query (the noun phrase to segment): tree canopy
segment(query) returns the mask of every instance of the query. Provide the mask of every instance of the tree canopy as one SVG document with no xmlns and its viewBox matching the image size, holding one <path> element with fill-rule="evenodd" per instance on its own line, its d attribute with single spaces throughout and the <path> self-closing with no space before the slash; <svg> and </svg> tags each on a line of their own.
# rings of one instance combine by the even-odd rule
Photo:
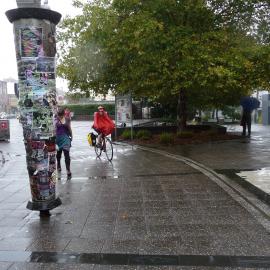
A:
<svg viewBox="0 0 270 270">
<path fill-rule="evenodd" d="M 109 91 L 116 93 L 123 93 L 132 92 L 135 97 L 149 97 L 153 100 L 161 100 L 178 99 L 178 110 L 179 120 L 184 126 L 186 119 L 186 111 L 189 103 L 198 108 L 212 107 L 221 108 L 225 105 L 233 105 L 238 103 L 241 96 L 249 93 L 255 88 L 261 87 L 269 88 L 269 43 L 270 39 L 269 22 L 270 1 L 232 0 L 191 0 L 97 0 L 87 3 L 77 0 L 73 4 L 82 10 L 82 14 L 73 18 L 67 18 L 62 22 L 59 35 L 61 52 L 60 63 L 58 73 L 69 81 L 71 89 L 79 89 L 83 92 L 105 94 Z"/>
</svg>

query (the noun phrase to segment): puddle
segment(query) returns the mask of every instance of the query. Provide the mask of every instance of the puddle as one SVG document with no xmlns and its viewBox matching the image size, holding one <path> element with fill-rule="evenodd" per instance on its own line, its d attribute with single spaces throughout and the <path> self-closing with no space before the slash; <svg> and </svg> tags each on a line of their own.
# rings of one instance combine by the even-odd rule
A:
<svg viewBox="0 0 270 270">
<path fill-rule="evenodd" d="M 234 169 L 216 170 L 217 173 L 223 174 L 227 176 L 228 178 L 247 189 L 251 192 L 261 200 L 270 205 L 270 167 L 265 167 L 267 168 L 255 169 L 236 170 Z"/>
<path fill-rule="evenodd" d="M 264 168 L 257 170 L 253 170 L 241 171 L 235 174 L 237 175 L 242 178 L 243 178 L 256 186 L 261 187 L 265 189 L 267 189 L 268 193 L 270 193 L 270 167 L 266 168 Z"/>
</svg>

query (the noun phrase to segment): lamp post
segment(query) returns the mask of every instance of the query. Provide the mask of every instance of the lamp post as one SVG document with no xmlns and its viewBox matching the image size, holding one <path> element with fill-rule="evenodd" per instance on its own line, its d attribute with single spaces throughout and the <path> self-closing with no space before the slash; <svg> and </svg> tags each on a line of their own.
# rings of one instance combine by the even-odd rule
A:
<svg viewBox="0 0 270 270">
<path fill-rule="evenodd" d="M 26 159 L 32 198 L 27 205 L 28 210 L 40 211 L 40 215 L 50 215 L 49 210 L 53 209 L 61 204 L 61 200 L 56 195 L 56 159 L 55 132 L 53 122 L 53 118 L 56 111 L 55 57 L 56 51 L 55 33 L 56 27 L 62 17 L 60 13 L 41 7 L 41 0 L 17 0 L 18 9 L 13 9 L 6 12 L 7 17 L 14 27 L 14 37 L 19 80 L 18 84 L 19 94 L 20 120 L 22 124 L 26 154 Z"/>
</svg>

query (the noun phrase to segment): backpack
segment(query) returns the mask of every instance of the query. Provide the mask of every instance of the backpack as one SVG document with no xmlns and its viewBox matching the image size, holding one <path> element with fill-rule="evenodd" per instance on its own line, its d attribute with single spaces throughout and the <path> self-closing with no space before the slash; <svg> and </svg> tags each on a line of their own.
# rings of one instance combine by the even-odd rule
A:
<svg viewBox="0 0 270 270">
<path fill-rule="evenodd" d="M 95 146 L 96 144 L 96 138 L 97 136 L 95 134 L 91 133 L 89 133 L 87 137 L 89 145 L 91 146 Z"/>
</svg>

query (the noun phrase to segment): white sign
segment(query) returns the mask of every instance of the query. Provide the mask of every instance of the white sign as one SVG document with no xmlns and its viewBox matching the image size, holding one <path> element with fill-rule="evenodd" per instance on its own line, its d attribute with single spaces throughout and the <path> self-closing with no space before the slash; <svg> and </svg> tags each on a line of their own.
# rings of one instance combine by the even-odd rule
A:
<svg viewBox="0 0 270 270">
<path fill-rule="evenodd" d="M 124 123 L 131 123 L 132 121 L 132 99 L 130 95 L 126 95 L 124 96 L 116 96 L 116 112 L 117 122 Z"/>
</svg>

